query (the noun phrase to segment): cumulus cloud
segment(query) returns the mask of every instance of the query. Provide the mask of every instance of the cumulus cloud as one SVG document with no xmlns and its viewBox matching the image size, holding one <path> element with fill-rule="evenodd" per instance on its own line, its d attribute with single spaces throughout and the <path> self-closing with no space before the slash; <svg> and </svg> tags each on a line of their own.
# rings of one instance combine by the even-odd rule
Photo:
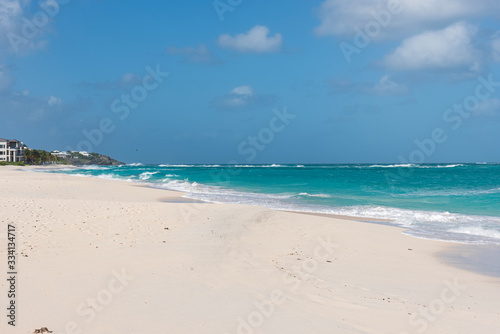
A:
<svg viewBox="0 0 500 334">
<path fill-rule="evenodd" d="M 231 90 L 231 92 L 218 102 L 221 102 L 221 106 L 224 105 L 227 107 L 237 107 L 246 105 L 251 102 L 254 95 L 252 88 L 249 86 L 239 86 Z"/>
<path fill-rule="evenodd" d="M 491 43 L 492 56 L 494 60 L 495 61 L 499 62 L 500 60 L 500 33 L 496 33 L 493 37 Z"/>
<path fill-rule="evenodd" d="M 51 95 L 51 96 L 48 97 L 48 105 L 51 106 L 61 105 L 62 104 L 62 100 L 61 99 Z"/>
<path fill-rule="evenodd" d="M 207 48 L 205 44 L 201 44 L 196 48 L 192 47 L 180 48 L 173 46 L 167 47 L 166 50 L 167 54 L 181 57 L 181 63 L 198 64 L 216 64 L 222 62 L 216 58 L 212 52 Z"/>
<path fill-rule="evenodd" d="M 243 53 L 264 53 L 277 52 L 280 50 L 282 43 L 282 38 L 281 34 L 277 33 L 273 36 L 270 36 L 270 30 L 264 26 L 257 25 L 251 29 L 246 33 L 238 34 L 235 37 L 228 34 L 224 34 L 219 37 L 218 42 L 220 46 Z"/>
<path fill-rule="evenodd" d="M 47 40 L 40 39 L 50 25 L 50 20 L 46 21 L 43 25 L 33 23 L 33 13 L 30 12 L 31 0 L 0 0 L 0 53 L 15 53 L 23 55 L 36 50 L 46 47 Z M 26 33 L 26 27 L 29 27 L 29 33 Z M 37 11 L 41 10 L 38 7 Z"/>
<path fill-rule="evenodd" d="M 415 34 L 423 30 L 432 30 L 441 29 L 454 22 L 484 15 L 492 15 L 500 9 L 500 3 L 496 0 L 478 0 L 474 1 L 466 0 L 416 0 L 358 0 L 354 1 L 336 0 L 325 0 L 318 10 L 318 15 L 321 21 L 320 25 L 314 30 L 318 36 L 331 35 L 342 37 L 348 37 L 356 35 L 356 29 L 364 30 L 368 22 L 379 22 L 381 27 L 380 31 L 374 39 L 398 38 Z M 400 7 L 391 7 L 390 3 L 400 3 Z"/>
<path fill-rule="evenodd" d="M 62 99 L 54 95 L 45 95 L 37 96 L 31 95 L 29 91 L 24 90 L 19 91 L 14 88 L 15 79 L 11 72 L 11 68 L 0 65 L 0 116 L 8 116 L 3 118 L 2 126 L 17 126 L 23 122 L 32 123 L 48 121 L 52 122 L 69 117 L 76 112 L 87 110 L 91 105 L 90 101 L 86 99 L 80 99 L 74 102 L 68 103 L 64 103 Z"/>
<path fill-rule="evenodd" d="M 477 32 L 477 27 L 460 22 L 441 30 L 435 31 L 428 31 L 406 39 L 401 44 L 392 54 L 388 55 L 384 58 L 383 63 L 386 67 L 396 70 L 418 70 L 441 69 L 454 69 L 461 68 L 471 72 L 476 72 L 480 69 L 481 63 L 481 52 L 474 48 L 472 41 Z"/>
<path fill-rule="evenodd" d="M 244 97 L 251 97 L 254 95 L 253 90 L 250 86 L 240 86 L 235 88 L 231 91 L 231 95 L 232 94 Z"/>
<path fill-rule="evenodd" d="M 83 81 L 77 84 L 77 88 L 89 88 L 97 90 L 121 90 L 130 88 L 137 85 L 142 85 L 144 79 L 135 74 L 131 73 L 126 73 L 114 81 L 103 81 L 93 82 Z"/>
<path fill-rule="evenodd" d="M 499 114 L 500 110 L 500 100 L 496 98 L 491 98 L 493 99 L 488 99 L 481 101 L 481 102 L 474 110 L 475 115 L 492 116 Z"/>
<path fill-rule="evenodd" d="M 373 88 L 373 92 L 377 95 L 400 95 L 407 94 L 408 92 L 408 88 L 406 85 L 397 83 L 391 79 L 389 75 L 384 75 L 377 84 L 375 84 Z"/>
<path fill-rule="evenodd" d="M 0 47 L 5 47 L 9 45 L 9 40 L 7 34 L 10 32 L 16 31 L 19 29 L 21 22 L 21 18 L 23 14 L 23 6 L 20 0 L 2 0 L 0 3 L 0 31 L 2 32 L 0 35 Z"/>
<path fill-rule="evenodd" d="M 0 3 L 0 27 L 7 30 L 11 29 L 16 26 L 18 21 L 23 12 L 23 7 L 20 0 L 2 0 Z"/>
<path fill-rule="evenodd" d="M 275 101 L 275 97 L 271 95 L 263 94 L 259 94 L 255 93 L 253 89 L 249 86 L 239 86 L 234 88 L 226 95 L 215 98 L 212 104 L 212 106 L 218 109 L 237 109 L 245 107 L 254 107 L 260 105 L 266 105 L 271 104 Z"/>
<path fill-rule="evenodd" d="M 409 89 L 406 85 L 398 83 L 392 79 L 389 75 L 385 75 L 377 82 L 363 82 L 359 83 L 343 78 L 339 78 L 330 80 L 329 83 L 333 89 L 332 93 L 337 94 L 355 94 L 377 95 L 381 96 L 398 95 L 404 95 L 409 93 Z"/>
</svg>

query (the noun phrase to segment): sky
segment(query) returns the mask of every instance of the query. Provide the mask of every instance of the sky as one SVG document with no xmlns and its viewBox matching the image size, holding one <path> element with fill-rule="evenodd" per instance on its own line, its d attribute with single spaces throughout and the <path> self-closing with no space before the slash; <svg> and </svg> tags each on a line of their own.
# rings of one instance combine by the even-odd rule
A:
<svg viewBox="0 0 500 334">
<path fill-rule="evenodd" d="M 500 162 L 500 3 L 496 0 L 280 0 L 190 0 L 150 1 L 110 0 L 0 0 L 0 137 L 20 139 L 30 148 L 98 152 L 128 163 L 190 164 L 197 163 L 374 163 Z"/>
</svg>

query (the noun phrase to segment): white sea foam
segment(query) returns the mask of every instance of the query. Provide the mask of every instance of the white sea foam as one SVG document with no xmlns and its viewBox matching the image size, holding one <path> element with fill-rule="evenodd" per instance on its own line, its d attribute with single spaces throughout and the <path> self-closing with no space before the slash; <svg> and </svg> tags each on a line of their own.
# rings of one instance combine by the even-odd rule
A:
<svg viewBox="0 0 500 334">
<path fill-rule="evenodd" d="M 485 228 L 481 226 L 471 226 L 469 227 L 462 227 L 448 230 L 449 232 L 469 235 L 480 236 L 495 239 L 499 239 L 500 241 L 500 228 L 499 230 L 495 229 L 491 229 Z"/>
<path fill-rule="evenodd" d="M 131 178 L 124 178 L 119 176 L 115 174 L 102 174 L 95 177 L 108 180 L 120 181 L 133 182 L 135 181 Z"/>
<path fill-rule="evenodd" d="M 285 166 L 277 164 L 265 165 L 241 165 L 238 164 L 233 166 L 233 167 L 242 168 L 270 168 L 281 167 L 285 167 Z"/>
<path fill-rule="evenodd" d="M 163 167 L 176 167 L 174 168 L 181 167 L 198 167 L 197 165 L 193 165 L 179 164 L 163 164 L 158 166 Z"/>
<path fill-rule="evenodd" d="M 462 164 L 457 164 L 437 165 L 428 165 L 408 164 L 386 164 L 388 165 L 383 164 L 379 164 L 377 165 L 371 165 L 366 167 L 371 168 L 452 168 L 456 167 L 465 166 Z M 358 166 L 358 168 L 362 168 L 366 166 L 364 166 Z"/>
<path fill-rule="evenodd" d="M 143 166 L 143 164 L 138 162 L 137 163 L 133 163 L 126 165 L 129 166 Z"/>
<path fill-rule="evenodd" d="M 155 174 L 158 174 L 159 172 L 160 171 L 157 171 L 153 172 L 144 172 L 139 175 L 139 179 L 142 180 L 146 180 L 150 179 L 151 176 Z"/>
<path fill-rule="evenodd" d="M 490 189 L 483 189 L 485 190 L 477 189 L 458 189 L 436 190 L 422 190 L 394 195 L 396 197 L 403 197 L 401 198 L 410 197 L 408 198 L 415 197 L 439 197 L 462 196 L 473 196 L 487 194 L 491 194 L 500 193 L 500 188 L 492 188 Z"/>
<path fill-rule="evenodd" d="M 310 194 L 306 192 L 302 192 L 304 193 L 300 193 L 297 195 L 302 196 L 312 197 L 325 198 L 331 198 L 331 195 L 325 194 Z"/>
<path fill-rule="evenodd" d="M 179 191 L 187 193 L 190 198 L 220 203 L 236 203 L 254 205 L 260 205 L 260 200 L 265 201 L 270 199 L 273 200 L 281 200 L 290 198 L 294 196 L 290 194 L 268 194 L 245 192 L 234 190 L 217 186 L 200 184 L 196 182 L 191 182 L 186 179 L 184 180 L 173 180 L 165 179 L 166 183 L 158 184 L 151 184 L 152 187 L 162 188 L 166 189 Z"/>
<path fill-rule="evenodd" d="M 82 166 L 81 169 L 90 170 L 109 170 L 110 168 L 111 167 L 107 167 L 96 165 L 88 165 L 86 166 Z"/>
<path fill-rule="evenodd" d="M 410 164 L 394 164 L 390 165 L 373 165 L 367 167 L 369 168 L 406 168 L 415 167 L 418 165 Z M 359 167 L 363 167 L 365 166 L 361 166 Z"/>
</svg>

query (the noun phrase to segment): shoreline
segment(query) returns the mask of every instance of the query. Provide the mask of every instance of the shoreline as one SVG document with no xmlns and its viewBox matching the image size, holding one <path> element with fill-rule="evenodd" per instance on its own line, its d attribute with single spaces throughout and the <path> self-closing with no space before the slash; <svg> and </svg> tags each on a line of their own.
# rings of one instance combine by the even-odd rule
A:
<svg viewBox="0 0 500 334">
<path fill-rule="evenodd" d="M 496 245 L 467 243 L 445 240 L 423 238 L 409 235 L 409 237 L 423 240 L 427 240 L 444 243 L 446 248 L 434 254 L 439 261 L 444 261 L 449 265 L 464 270 L 471 271 L 478 274 L 494 277 L 500 277 L 500 264 L 495 260 L 500 257 L 500 245 Z M 272 209 L 256 205 L 249 205 L 251 206 L 279 212 L 286 212 L 294 214 L 315 216 L 348 221 L 354 221 L 362 223 L 377 224 L 397 229 L 402 233 L 407 229 L 390 223 L 394 220 L 369 217 L 362 217 L 320 213 Z M 177 195 L 160 198 L 157 200 L 164 203 L 191 204 L 197 205 L 201 204 L 220 204 L 207 201 L 200 200 L 184 197 L 186 193 L 177 190 L 165 189 L 160 189 Z M 131 185 L 151 189 L 159 189 L 151 186 L 149 183 L 136 181 L 138 182 L 131 182 Z M 46 166 L 35 166 L 41 170 L 46 169 L 59 168 L 52 165 Z M 69 168 L 81 168 L 82 166 L 69 165 Z M 119 181 L 125 183 L 130 183 L 126 181 L 117 179 L 112 181 Z"/>
<path fill-rule="evenodd" d="M 330 217 L 347 220 L 354 220 L 360 222 L 379 224 L 395 227 L 399 227 L 406 230 L 411 230 L 411 227 L 405 227 L 398 223 L 396 218 L 377 218 L 370 216 L 345 215 L 343 214 L 327 213 L 312 211 L 302 211 L 291 209 L 274 207 L 270 207 L 260 204 L 246 204 L 248 205 L 266 208 L 278 211 L 287 212 L 325 217 Z M 192 198 L 188 196 L 190 195 L 182 190 L 177 190 L 159 187 L 156 187 L 157 183 L 145 182 L 142 180 L 125 180 L 118 178 L 109 178 L 108 180 L 131 182 L 137 185 L 152 188 L 161 189 L 172 192 L 179 192 L 181 198 L 174 200 L 178 203 L 208 203 L 231 204 L 236 204 L 236 203 L 212 201 Z M 408 235 L 426 240 L 432 240 L 444 242 L 461 245 L 474 245 L 478 246 L 493 245 L 498 245 L 500 248 L 500 243 L 492 243 L 470 242 L 458 240 L 434 238 L 425 236 Z M 489 217 L 493 219 L 500 217 L 470 213 L 451 212 L 452 214 L 459 215 L 482 217 Z M 46 169 L 59 168 L 55 166 L 50 165 L 48 166 L 37 166 L 37 169 L 41 170 Z M 413 209 L 394 207 L 391 209 L 411 211 Z M 84 168 L 84 166 L 80 166 L 70 165 L 71 168 Z M 432 213 L 432 210 L 422 210 L 423 213 Z M 173 201 L 172 197 L 167 197 L 165 201 Z M 92 177 L 101 178 L 100 176 L 90 175 L 86 177 Z M 437 211 L 434 213 L 441 213 L 445 211 Z M 111 166 L 103 166 L 107 167 Z M 81 176 L 85 175 L 77 175 Z"/>
<path fill-rule="evenodd" d="M 92 178 L 78 178 L 56 173 L 18 173 L 19 166 L 0 168 L 2 224 L 2 237 L 7 223 L 18 226 L 20 274 L 18 302 L 21 306 L 17 331 L 22 334 L 45 325 L 56 333 L 69 333 L 67 326 L 94 333 L 137 333 L 169 331 L 183 333 L 237 333 L 248 325 L 253 332 L 296 333 L 313 332 L 330 333 L 333 327 L 342 333 L 416 333 L 425 327 L 431 332 L 493 332 L 499 325 L 497 301 L 500 297 L 499 279 L 452 266 L 437 255 L 447 251 L 460 257 L 461 251 L 454 244 L 411 237 L 401 233 L 401 228 L 329 217 L 292 213 L 251 206 L 177 201 L 182 193 L 122 182 Z M 429 321 L 422 312 L 442 305 Z M 251 315 L 259 312 L 263 320 L 255 327 Z M 117 274 L 125 284 L 120 291 L 115 284 Z M 99 301 L 92 307 L 86 303 L 90 299 Z M 6 258 L 3 246 L 0 256 Z"/>
</svg>

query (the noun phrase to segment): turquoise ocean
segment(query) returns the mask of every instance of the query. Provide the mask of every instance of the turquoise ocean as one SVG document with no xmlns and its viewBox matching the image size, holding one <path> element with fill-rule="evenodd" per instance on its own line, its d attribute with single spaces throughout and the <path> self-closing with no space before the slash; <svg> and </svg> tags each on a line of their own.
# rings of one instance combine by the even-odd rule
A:
<svg viewBox="0 0 500 334">
<path fill-rule="evenodd" d="M 52 171 L 84 177 L 95 177 L 145 183 L 156 188 L 186 192 L 187 198 L 218 203 L 234 203 L 261 206 L 280 210 L 343 215 L 362 217 L 367 221 L 373 218 L 392 220 L 388 224 L 405 228 L 405 234 L 422 238 L 477 244 L 500 244 L 500 164 L 477 163 L 471 164 L 424 164 L 420 165 L 384 164 L 355 164 L 311 165 L 305 164 L 273 165 L 143 165 L 138 163 L 118 166 L 88 166 L 81 168 L 63 168 Z"/>
</svg>

